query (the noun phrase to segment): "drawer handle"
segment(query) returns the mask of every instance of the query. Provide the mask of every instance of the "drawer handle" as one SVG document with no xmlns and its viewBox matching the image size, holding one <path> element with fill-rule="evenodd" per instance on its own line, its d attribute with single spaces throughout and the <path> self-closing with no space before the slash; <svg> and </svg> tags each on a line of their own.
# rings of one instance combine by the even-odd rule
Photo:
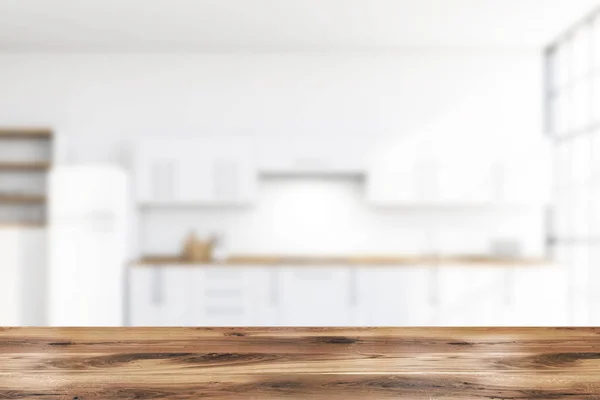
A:
<svg viewBox="0 0 600 400">
<path fill-rule="evenodd" d="M 429 302 L 430 306 L 436 307 L 440 305 L 439 293 L 440 287 L 438 265 L 430 268 L 429 291 Z"/>
<path fill-rule="evenodd" d="M 206 289 L 205 292 L 205 296 L 208 297 L 242 297 L 242 290 L 238 289 Z"/>
<path fill-rule="evenodd" d="M 357 273 L 356 268 L 351 268 L 350 271 L 350 287 L 349 296 L 350 296 L 349 300 L 350 306 L 355 307 L 358 305 L 358 284 Z"/>
<path fill-rule="evenodd" d="M 151 285 L 152 285 L 151 292 L 151 302 L 155 305 L 159 305 L 163 303 L 164 297 L 162 281 L 163 281 L 163 269 L 164 268 L 160 267 L 153 268 L 152 280 Z"/>
<path fill-rule="evenodd" d="M 280 286 L 279 281 L 279 274 L 275 267 L 270 272 L 271 283 L 270 286 L 270 303 L 272 307 L 274 307 L 278 305 L 279 301 L 279 290 Z"/>
<path fill-rule="evenodd" d="M 244 313 L 244 309 L 241 307 L 218 307 L 215 306 L 211 307 L 206 307 L 205 310 L 206 314 L 213 316 L 224 316 L 237 315 L 241 315 Z"/>
</svg>

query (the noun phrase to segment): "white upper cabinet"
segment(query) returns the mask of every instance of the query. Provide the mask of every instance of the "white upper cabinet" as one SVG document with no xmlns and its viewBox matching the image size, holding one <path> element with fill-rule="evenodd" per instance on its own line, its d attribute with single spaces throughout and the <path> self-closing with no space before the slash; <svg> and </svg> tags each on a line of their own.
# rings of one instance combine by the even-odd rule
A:
<svg viewBox="0 0 600 400">
<path fill-rule="evenodd" d="M 257 193 L 257 174 L 252 149 L 249 143 L 243 139 L 202 138 L 179 139 L 161 138 L 144 140 L 136 146 L 134 163 L 137 200 L 144 204 L 225 205 L 247 204 L 253 202 Z"/>
<path fill-rule="evenodd" d="M 463 205 L 490 204 L 495 202 L 498 194 L 501 175 L 497 172 L 503 168 L 487 163 L 477 163 L 467 159 L 454 162 L 441 162 L 431 159 L 409 159 L 381 165 L 370 169 L 367 180 L 367 198 L 370 203 L 377 205 Z"/>
<path fill-rule="evenodd" d="M 369 168 L 367 177 L 366 194 L 367 199 L 371 204 L 384 206 L 407 205 L 491 205 L 495 206 L 514 205 L 543 205 L 549 201 L 550 193 L 550 166 L 546 157 L 542 155 L 510 160 L 492 160 L 479 157 L 439 161 L 431 159 L 399 158 L 395 160 L 373 163 Z"/>
</svg>

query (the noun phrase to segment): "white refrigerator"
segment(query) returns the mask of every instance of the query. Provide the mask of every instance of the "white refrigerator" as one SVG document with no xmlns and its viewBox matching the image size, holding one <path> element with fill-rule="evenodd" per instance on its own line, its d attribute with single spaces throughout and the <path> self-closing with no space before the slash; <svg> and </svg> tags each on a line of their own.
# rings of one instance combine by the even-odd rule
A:
<svg viewBox="0 0 600 400">
<path fill-rule="evenodd" d="M 50 202 L 48 215 L 49 221 L 49 287 L 48 322 L 50 326 L 119 326 L 124 324 L 124 292 L 125 268 L 127 252 L 128 200 L 127 175 L 122 168 L 112 165 L 57 166 L 50 174 L 49 185 Z"/>
</svg>

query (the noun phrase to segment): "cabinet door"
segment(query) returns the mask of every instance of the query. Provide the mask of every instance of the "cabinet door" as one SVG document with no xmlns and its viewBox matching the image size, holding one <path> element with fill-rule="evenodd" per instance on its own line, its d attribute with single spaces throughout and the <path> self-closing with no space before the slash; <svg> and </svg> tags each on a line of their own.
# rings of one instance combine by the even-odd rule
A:
<svg viewBox="0 0 600 400">
<path fill-rule="evenodd" d="M 20 321 L 20 325 L 25 326 L 44 326 L 47 324 L 48 278 L 47 230 L 43 228 L 21 228 L 19 273 L 20 281 L 21 316 Z"/>
<path fill-rule="evenodd" d="M 179 182 L 180 174 L 183 169 L 179 161 L 176 144 L 167 140 L 147 140 L 138 144 L 136 148 L 134 162 L 134 175 L 137 201 L 144 203 L 157 203 L 174 201 L 179 195 Z"/>
<path fill-rule="evenodd" d="M 257 193 L 256 182 L 257 179 L 254 168 L 241 155 L 237 158 L 229 157 L 218 157 L 213 160 L 211 165 L 212 199 L 215 203 L 224 204 L 242 204 L 254 201 Z"/>
<path fill-rule="evenodd" d="M 180 192 L 181 166 L 178 160 L 170 158 L 156 158 L 150 161 L 150 172 L 149 170 L 151 190 L 149 201 L 157 203 L 176 201 L 180 199 L 184 194 Z"/>
<path fill-rule="evenodd" d="M 507 309 L 505 320 L 506 325 L 517 326 L 562 326 L 573 325 L 569 319 L 568 300 L 568 270 L 564 268 L 546 265 L 537 267 L 531 266 L 516 266 L 511 269 L 508 282 L 508 291 L 506 295 Z"/>
<path fill-rule="evenodd" d="M 190 277 L 191 268 L 187 267 L 165 266 L 158 266 L 154 267 L 134 267 L 130 269 L 129 286 L 130 322 L 132 326 L 190 326 L 189 303 L 191 298 L 190 293 L 191 286 Z"/>
<path fill-rule="evenodd" d="M 487 326 L 502 325 L 503 321 L 502 314 L 502 296 L 504 285 L 504 277 L 502 269 L 496 266 L 482 265 L 448 265 L 438 267 L 439 297 L 439 305 L 436 324 L 446 326 Z"/>
<path fill-rule="evenodd" d="M 357 325 L 368 326 L 415 326 L 430 325 L 432 321 L 432 313 L 435 302 L 431 292 L 431 268 L 419 266 L 386 266 L 382 267 L 366 266 L 359 269 L 358 274 L 358 288 L 359 308 L 357 320 Z"/>
<path fill-rule="evenodd" d="M 203 205 L 212 204 L 235 204 L 252 202 L 256 196 L 257 175 L 249 145 L 242 141 L 217 138 L 194 138 L 192 139 L 153 139 L 142 142 L 136 152 L 136 184 L 139 201 L 153 203 L 170 203 Z"/>
<path fill-rule="evenodd" d="M 20 325 L 21 319 L 21 307 L 20 298 L 21 292 L 19 275 L 20 269 L 21 248 L 20 243 L 20 234 L 18 229 L 0 229 L 0 277 L 3 287 L 0 291 L 0 326 L 16 326 Z"/>
<path fill-rule="evenodd" d="M 197 326 L 251 326 L 270 325 L 270 277 L 266 268 L 247 266 L 240 267 L 212 266 L 203 266 L 192 270 L 192 297 L 191 324 Z"/>
<path fill-rule="evenodd" d="M 350 268 L 340 267 L 314 266 L 282 267 L 280 292 L 281 306 L 281 320 L 283 326 L 347 326 L 353 324 L 353 303 L 351 287 L 351 275 Z"/>
<path fill-rule="evenodd" d="M 211 141 L 206 144 L 209 153 L 205 156 L 210 162 L 209 170 L 210 174 L 210 179 L 211 201 L 220 204 L 245 204 L 250 203 L 255 200 L 257 193 L 258 176 L 256 165 L 250 144 L 244 140 L 221 139 L 216 141 Z"/>
</svg>

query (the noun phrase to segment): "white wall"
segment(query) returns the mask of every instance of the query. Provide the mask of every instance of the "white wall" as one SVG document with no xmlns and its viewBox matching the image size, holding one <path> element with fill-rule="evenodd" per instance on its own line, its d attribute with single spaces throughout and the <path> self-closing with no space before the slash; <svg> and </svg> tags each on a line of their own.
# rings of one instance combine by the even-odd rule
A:
<svg viewBox="0 0 600 400">
<path fill-rule="evenodd" d="M 489 250 L 491 239 L 520 239 L 525 254 L 539 256 L 543 251 L 543 223 L 541 210 L 523 209 L 500 210 L 492 208 L 447 207 L 434 209 L 427 207 L 417 208 L 383 209 L 369 206 L 364 200 L 364 182 L 357 178 L 270 178 L 261 180 L 256 206 L 239 208 L 148 208 L 143 211 L 141 244 L 143 253 L 174 254 L 180 251 L 185 237 L 190 233 L 192 227 L 201 236 L 224 231 L 226 248 L 234 254 L 310 254 L 314 255 L 415 254 L 461 254 L 482 253 Z"/>
<path fill-rule="evenodd" d="M 384 53 L 368 52 L 349 54 L 93 54 L 0 54 L 0 125 L 48 125 L 54 127 L 67 146 L 59 161 L 70 163 L 112 161 L 128 164 L 130 147 L 135 139 L 148 135 L 250 135 L 258 137 L 343 134 L 348 138 L 367 136 L 374 139 L 386 157 L 402 156 L 406 137 L 427 137 L 423 147 L 437 156 L 448 153 L 457 158 L 469 152 L 487 151 L 491 154 L 538 140 L 542 134 L 542 75 L 541 54 L 535 50 L 483 49 L 407 49 Z M 345 208 L 354 213 L 347 224 L 362 229 L 366 223 L 374 234 L 370 239 L 343 236 L 350 226 L 328 224 L 330 236 L 343 235 L 329 250 L 336 251 L 353 243 L 360 250 L 384 251 L 391 248 L 377 241 L 377 237 L 395 237 L 401 249 L 422 249 L 423 226 L 435 226 L 434 220 L 447 222 L 443 229 L 463 229 L 455 211 L 447 213 L 448 218 L 408 209 L 391 211 L 393 218 L 358 204 L 357 183 L 338 182 L 328 189 L 337 203 L 342 195 L 348 199 Z M 267 241 L 276 235 L 275 227 L 263 228 L 270 218 L 260 208 L 244 217 L 239 216 L 245 211 L 210 210 L 193 214 L 193 221 L 199 227 L 224 224 L 230 227 L 230 236 L 240 251 L 268 250 Z M 469 226 L 503 231 L 502 225 L 537 240 L 532 246 L 540 248 L 542 215 L 522 214 L 507 225 L 486 213 L 471 212 Z M 159 214 L 150 221 L 163 224 L 163 232 L 154 237 L 146 237 L 142 246 L 156 252 L 174 250 L 188 226 L 187 210 L 176 215 L 167 227 Z M 316 237 L 310 240 L 308 231 L 294 228 L 292 213 L 277 220 L 287 222 L 288 229 L 277 243 L 282 252 L 322 251 Z M 311 195 L 301 181 L 297 187 L 266 184 L 262 194 L 265 203 L 278 210 L 286 196 L 281 190 L 299 190 Z M 263 241 L 255 242 L 255 232 L 265 233 Z M 251 229 L 240 222 L 255 224 Z M 294 213 L 291 205 L 286 212 Z"/>
<path fill-rule="evenodd" d="M 440 118 L 467 99 L 472 112 L 459 117 L 466 131 L 473 125 L 469 119 L 474 118 L 492 126 L 502 126 L 509 137 L 516 126 L 520 127 L 517 134 L 539 135 L 541 130 L 541 55 L 532 50 L 408 49 L 390 53 L 367 52 L 351 54 L 173 54 L 169 55 L 91 54 L 0 54 L 0 124 L 50 125 L 68 138 L 69 148 L 66 158 L 71 162 L 124 160 L 132 138 L 148 135 L 246 134 L 251 135 L 310 135 L 343 134 L 350 138 L 356 135 L 407 135 Z M 486 137 L 479 124 L 473 128 Z"/>
</svg>

